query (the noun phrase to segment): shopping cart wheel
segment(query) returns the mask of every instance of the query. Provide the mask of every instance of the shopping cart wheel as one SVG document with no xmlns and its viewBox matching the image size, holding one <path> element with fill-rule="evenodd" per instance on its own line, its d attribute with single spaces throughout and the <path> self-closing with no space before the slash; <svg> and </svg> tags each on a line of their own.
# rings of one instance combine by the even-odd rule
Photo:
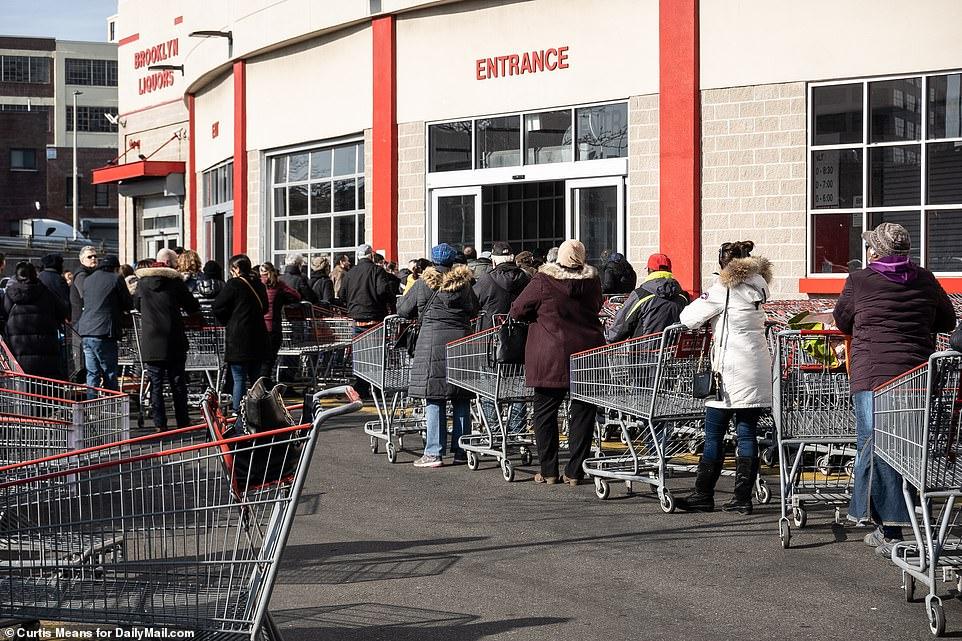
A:
<svg viewBox="0 0 962 641">
<path fill-rule="evenodd" d="M 938 597 L 930 594 L 926 599 L 927 613 L 929 621 L 930 631 L 934 636 L 940 637 L 944 635 L 945 629 L 945 616 L 941 601 Z"/>
<path fill-rule="evenodd" d="M 502 475 L 505 481 L 510 482 L 514 481 L 515 473 L 513 467 L 509 459 L 503 459 L 501 465 Z"/>
<path fill-rule="evenodd" d="M 520 452 L 521 456 L 521 461 L 522 465 L 527 466 L 532 464 L 533 458 L 531 452 L 526 448 L 522 448 Z"/>
<path fill-rule="evenodd" d="M 626 494 L 629 496 L 633 495 L 634 493 L 633 485 L 631 481 L 626 480 L 625 483 L 626 490 Z"/>
<path fill-rule="evenodd" d="M 773 467 L 777 461 L 777 448 L 773 446 L 774 447 L 768 447 L 763 449 L 760 456 L 761 462 L 765 465 L 769 467 Z"/>
<path fill-rule="evenodd" d="M 397 448 L 393 443 L 389 441 L 386 445 L 385 450 L 386 450 L 387 460 L 392 464 L 396 462 L 397 458 Z"/>
<path fill-rule="evenodd" d="M 379 449 L 379 440 L 374 436 L 370 436 L 370 448 L 373 454 L 377 454 Z"/>
<path fill-rule="evenodd" d="M 480 458 L 476 453 L 472 451 L 468 451 L 466 456 L 467 460 L 467 466 L 469 470 L 474 471 L 478 471 L 480 464 Z"/>
<path fill-rule="evenodd" d="M 788 520 L 785 517 L 779 520 L 779 535 L 783 549 L 789 549 L 791 542 L 791 532 Z"/>
<path fill-rule="evenodd" d="M 807 511 L 803 507 L 799 506 L 793 508 L 792 512 L 792 516 L 795 526 L 801 529 L 805 527 L 807 522 Z"/>
<path fill-rule="evenodd" d="M 816 460 L 816 465 L 818 473 L 825 477 L 829 476 L 832 472 L 832 468 L 829 454 L 825 454 L 824 456 L 820 457 Z"/>
<path fill-rule="evenodd" d="M 759 479 L 755 492 L 756 498 L 759 504 L 768 504 L 771 500 L 771 492 L 767 482 L 763 479 Z"/>
<path fill-rule="evenodd" d="M 905 601 L 910 603 L 915 601 L 915 580 L 913 576 L 903 571 L 903 588 Z"/>
<path fill-rule="evenodd" d="M 661 493 L 660 500 L 660 505 L 663 512 L 670 514 L 675 511 L 675 501 L 671 493 L 666 489 Z"/>
<path fill-rule="evenodd" d="M 599 499 L 604 500 L 608 499 L 610 495 L 610 486 L 608 482 L 600 477 L 595 477 L 595 491 L 596 495 Z"/>
</svg>

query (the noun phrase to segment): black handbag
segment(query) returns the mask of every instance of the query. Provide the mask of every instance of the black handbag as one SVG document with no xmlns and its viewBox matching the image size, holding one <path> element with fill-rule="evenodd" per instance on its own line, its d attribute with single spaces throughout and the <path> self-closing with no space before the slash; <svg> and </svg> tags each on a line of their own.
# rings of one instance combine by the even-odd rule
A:
<svg viewBox="0 0 962 641">
<path fill-rule="evenodd" d="M 715 335 L 709 348 L 709 357 L 705 363 L 704 353 L 700 356 L 692 382 L 692 396 L 696 399 L 706 399 L 721 400 L 722 377 L 720 372 L 714 369 L 710 355 L 713 350 L 715 339 L 724 340 L 727 329 L 728 317 L 728 309 L 730 297 L 730 288 L 726 294 L 723 323 L 720 338 Z"/>
<path fill-rule="evenodd" d="M 295 473 L 300 456 L 301 445 L 290 442 L 291 434 L 278 437 L 265 436 L 234 444 L 234 477 L 240 486 L 249 488 L 279 481 L 290 477 Z M 262 377 L 254 384 L 241 401 L 239 418 L 226 437 L 257 434 L 295 425 L 295 421 L 284 405 L 282 395 L 287 386 L 278 385 L 269 391 L 266 387 L 267 379 Z"/>
<path fill-rule="evenodd" d="M 499 327 L 495 333 L 489 346 L 489 364 L 516 365 L 524 364 L 528 324 L 508 317 Z"/>
<path fill-rule="evenodd" d="M 429 307 L 441 289 L 434 291 L 432 295 L 428 300 L 416 321 L 405 326 L 394 341 L 394 350 L 406 350 L 407 354 L 413 358 L 416 350 L 417 342 L 421 327 L 422 321 L 427 312 Z"/>
</svg>

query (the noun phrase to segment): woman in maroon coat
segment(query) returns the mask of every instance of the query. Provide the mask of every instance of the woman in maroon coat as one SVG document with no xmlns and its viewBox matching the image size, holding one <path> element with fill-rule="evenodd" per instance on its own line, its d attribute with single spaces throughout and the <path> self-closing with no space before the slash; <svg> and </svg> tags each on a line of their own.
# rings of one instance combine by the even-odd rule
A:
<svg viewBox="0 0 962 641">
<path fill-rule="evenodd" d="M 284 306 L 302 301 L 300 294 L 281 280 L 279 272 L 271 262 L 265 262 L 260 265 L 260 277 L 266 288 L 268 300 L 268 306 L 264 314 L 264 319 L 270 342 L 270 348 L 267 358 L 262 366 L 260 375 L 272 380 L 282 339 L 282 332 L 283 310 Z"/>
<path fill-rule="evenodd" d="M 535 482 L 552 484 L 558 482 L 558 454 L 559 446 L 558 411 L 569 388 L 569 359 L 572 354 L 605 344 L 598 316 L 603 300 L 600 280 L 595 269 L 586 263 L 586 252 L 583 244 L 576 240 L 567 240 L 559 249 L 558 262 L 544 264 L 510 308 L 510 317 L 530 323 L 525 353 L 526 384 L 535 389 L 534 404 L 534 422 L 541 472 L 535 476 Z M 590 452 L 597 407 L 580 401 L 571 401 L 568 441 L 570 456 L 562 481 L 576 486 L 584 476 L 582 464 Z"/>
</svg>

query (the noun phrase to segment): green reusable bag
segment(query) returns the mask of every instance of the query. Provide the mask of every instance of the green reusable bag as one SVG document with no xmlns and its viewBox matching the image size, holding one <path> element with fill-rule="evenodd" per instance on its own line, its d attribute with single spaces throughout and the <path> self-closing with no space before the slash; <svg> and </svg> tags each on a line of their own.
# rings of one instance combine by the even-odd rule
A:
<svg viewBox="0 0 962 641">
<path fill-rule="evenodd" d="M 813 361 L 832 369 L 839 367 L 843 364 L 833 347 L 833 342 L 821 337 L 815 336 L 811 338 L 802 340 L 801 345 L 802 350 L 811 357 Z M 788 328 L 796 330 L 823 330 L 828 329 L 823 322 L 806 320 L 810 316 L 811 312 L 805 311 L 794 316 L 788 320 Z"/>
</svg>

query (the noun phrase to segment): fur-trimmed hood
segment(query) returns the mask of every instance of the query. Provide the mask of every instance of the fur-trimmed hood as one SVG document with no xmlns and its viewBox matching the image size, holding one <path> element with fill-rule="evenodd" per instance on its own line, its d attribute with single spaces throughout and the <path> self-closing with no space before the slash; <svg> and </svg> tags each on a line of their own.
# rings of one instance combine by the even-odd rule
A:
<svg viewBox="0 0 962 641">
<path fill-rule="evenodd" d="M 146 267 L 135 270 L 135 275 L 140 279 L 153 276 L 164 278 L 181 279 L 181 273 L 174 269 L 169 267 Z"/>
<path fill-rule="evenodd" d="M 442 292 L 455 292 L 459 291 L 465 287 L 470 287 L 473 279 L 473 273 L 466 265 L 456 264 L 452 268 L 443 271 L 435 267 L 429 267 L 421 274 L 421 278 L 431 290 L 440 290 Z"/>
<path fill-rule="evenodd" d="M 772 263 L 765 257 L 749 257 L 734 259 L 719 273 L 719 282 L 723 285 L 730 288 L 745 283 L 753 276 L 757 275 L 762 277 L 767 284 L 772 282 Z"/>
<path fill-rule="evenodd" d="M 538 271 L 556 280 L 581 280 L 599 277 L 597 271 L 592 265 L 585 265 L 579 270 L 572 270 L 566 269 L 555 263 L 546 263 L 540 267 Z"/>
</svg>

